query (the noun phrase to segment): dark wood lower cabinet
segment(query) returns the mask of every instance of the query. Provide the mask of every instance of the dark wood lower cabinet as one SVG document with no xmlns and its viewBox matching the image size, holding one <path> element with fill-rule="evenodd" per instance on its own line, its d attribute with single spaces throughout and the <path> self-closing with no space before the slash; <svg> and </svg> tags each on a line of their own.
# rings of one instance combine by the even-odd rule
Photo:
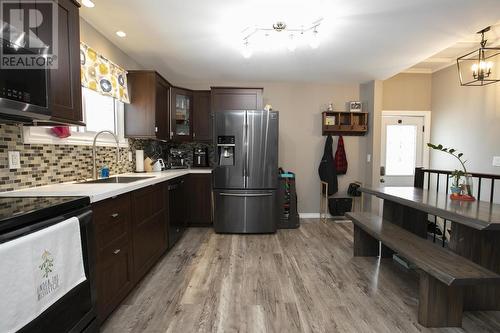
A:
<svg viewBox="0 0 500 333">
<path fill-rule="evenodd" d="M 192 227 L 201 226 L 208 226 L 212 224 L 212 174 L 189 174 L 187 180 L 187 188 L 189 193 L 188 226 L 194 226 Z"/>
<path fill-rule="evenodd" d="M 98 320 L 102 323 L 127 295 L 134 286 L 133 275 L 133 262 L 131 244 L 130 194 L 127 194 L 93 204 L 96 245 L 97 249 L 96 254 L 96 276 L 97 302 Z"/>
<path fill-rule="evenodd" d="M 150 186 L 99 202 L 93 204 L 96 252 L 96 278 L 98 322 L 102 323 L 130 292 L 135 285 L 141 280 L 167 250 L 181 236 L 181 232 L 169 242 L 169 230 L 183 229 L 188 221 L 191 226 L 209 225 L 211 221 L 211 174 L 191 174 Z"/>
<path fill-rule="evenodd" d="M 132 223 L 134 271 L 134 279 L 137 281 L 141 279 L 164 253 L 167 248 L 166 230 L 167 226 L 166 222 L 165 193 L 163 184 L 157 184 L 155 185 L 146 187 L 132 192 Z"/>
</svg>

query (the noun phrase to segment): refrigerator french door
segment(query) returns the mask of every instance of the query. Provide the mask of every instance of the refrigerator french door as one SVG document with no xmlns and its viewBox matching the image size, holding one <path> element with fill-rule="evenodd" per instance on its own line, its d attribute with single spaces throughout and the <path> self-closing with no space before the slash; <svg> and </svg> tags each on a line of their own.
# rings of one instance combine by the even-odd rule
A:
<svg viewBox="0 0 500 333">
<path fill-rule="evenodd" d="M 276 231 L 277 212 L 276 205 L 276 194 L 278 174 L 278 146 L 279 114 L 275 111 L 253 110 L 231 110 L 214 112 L 214 133 L 217 146 L 217 165 L 213 173 L 214 181 L 214 227 L 216 232 L 225 233 L 270 233 Z"/>
</svg>

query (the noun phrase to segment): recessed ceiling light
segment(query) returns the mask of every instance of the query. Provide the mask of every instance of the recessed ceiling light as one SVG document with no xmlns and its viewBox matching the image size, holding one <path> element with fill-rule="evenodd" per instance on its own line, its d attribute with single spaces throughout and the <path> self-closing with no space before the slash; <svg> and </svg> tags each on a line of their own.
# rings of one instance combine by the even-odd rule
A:
<svg viewBox="0 0 500 333">
<path fill-rule="evenodd" d="M 126 33 L 125 32 L 120 30 L 121 31 L 117 31 L 116 34 L 118 36 L 122 38 L 126 37 Z"/>
<path fill-rule="evenodd" d="M 91 0 L 82 0 L 81 3 L 82 1 L 82 5 L 84 5 L 86 7 L 91 8 L 95 7 L 95 3 Z"/>
</svg>

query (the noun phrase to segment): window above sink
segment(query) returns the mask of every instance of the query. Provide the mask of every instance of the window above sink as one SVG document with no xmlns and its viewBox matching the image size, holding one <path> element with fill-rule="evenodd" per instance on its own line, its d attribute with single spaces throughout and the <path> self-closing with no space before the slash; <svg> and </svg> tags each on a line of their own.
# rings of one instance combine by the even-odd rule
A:
<svg viewBox="0 0 500 333">
<path fill-rule="evenodd" d="M 51 131 L 51 127 L 24 127 L 23 132 L 24 144 L 54 144 L 77 145 L 92 145 L 95 134 L 102 130 L 109 130 L 113 132 L 119 137 L 120 147 L 128 147 L 128 141 L 124 136 L 124 104 L 112 97 L 103 95 L 89 89 L 82 87 L 82 105 L 84 121 L 88 126 L 74 126 L 70 127 L 71 133 L 70 137 L 62 139 L 55 136 Z M 111 135 L 105 135 L 98 138 L 98 146 L 115 146 L 116 143 Z"/>
</svg>

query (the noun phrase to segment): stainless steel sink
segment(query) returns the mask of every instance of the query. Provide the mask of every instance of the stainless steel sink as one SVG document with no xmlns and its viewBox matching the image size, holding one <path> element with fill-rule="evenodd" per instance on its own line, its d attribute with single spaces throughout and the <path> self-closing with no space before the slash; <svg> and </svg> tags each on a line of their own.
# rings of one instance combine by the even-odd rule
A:
<svg viewBox="0 0 500 333">
<path fill-rule="evenodd" d="M 79 184 L 112 184 L 131 183 L 136 181 L 145 180 L 143 179 L 155 178 L 153 177 L 145 177 L 123 176 L 116 176 L 114 177 L 104 178 L 95 180 L 91 180 L 79 182 Z"/>
</svg>

